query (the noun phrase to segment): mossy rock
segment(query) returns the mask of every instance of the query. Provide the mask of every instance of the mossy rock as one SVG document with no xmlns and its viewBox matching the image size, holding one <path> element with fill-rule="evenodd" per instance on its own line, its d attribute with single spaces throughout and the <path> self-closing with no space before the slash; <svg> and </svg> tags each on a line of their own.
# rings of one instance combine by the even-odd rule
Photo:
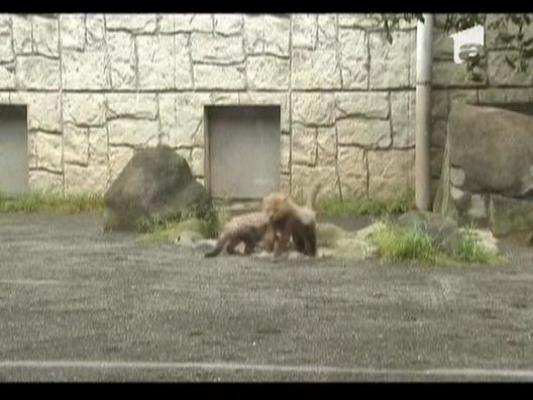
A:
<svg viewBox="0 0 533 400">
<path fill-rule="evenodd" d="M 139 231 L 149 231 L 153 226 L 169 220 L 174 220 L 192 215 L 199 217 L 207 216 L 212 210 L 212 203 L 210 197 L 204 187 L 195 180 L 185 159 L 168 146 L 159 146 L 152 148 L 148 148 L 137 151 L 105 194 L 104 199 L 105 210 L 104 215 L 104 231 L 120 230 Z"/>
<path fill-rule="evenodd" d="M 319 254 L 323 257 L 330 257 L 357 260 L 373 257 L 376 253 L 376 247 L 371 243 L 369 233 L 376 229 L 368 227 L 357 231 L 349 231 L 330 223 L 317 223 L 317 242 L 319 249 Z M 359 233 L 363 230 L 363 234 Z"/>
</svg>

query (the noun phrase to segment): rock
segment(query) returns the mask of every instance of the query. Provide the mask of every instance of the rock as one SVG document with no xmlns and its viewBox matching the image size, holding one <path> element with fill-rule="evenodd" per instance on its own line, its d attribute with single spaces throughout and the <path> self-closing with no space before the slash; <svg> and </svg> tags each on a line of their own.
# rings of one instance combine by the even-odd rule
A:
<svg viewBox="0 0 533 400">
<path fill-rule="evenodd" d="M 348 232 L 334 224 L 330 223 L 317 223 L 316 227 L 317 235 L 317 247 L 334 247 L 339 239 L 348 235 Z"/>
<path fill-rule="evenodd" d="M 360 229 L 356 232 L 356 238 L 367 241 L 371 239 L 372 235 L 379 229 L 383 228 L 385 225 L 382 221 L 378 221 L 364 228 Z"/>
<path fill-rule="evenodd" d="M 178 245 L 191 247 L 194 246 L 195 242 L 196 242 L 205 238 L 198 232 L 194 231 L 183 231 L 174 239 L 174 243 Z"/>
<path fill-rule="evenodd" d="M 337 243 L 335 250 L 334 257 L 354 260 L 361 260 L 375 257 L 377 254 L 377 249 L 370 241 L 362 240 L 356 237 L 345 237 L 340 239 Z"/>
<path fill-rule="evenodd" d="M 56 59 L 50 59 L 43 56 L 32 55 L 30 56 L 18 56 L 16 63 L 16 73 L 19 89 L 26 89 L 58 90 L 61 84 L 60 79 L 60 62 Z M 66 80 L 65 76 L 62 77 Z"/>
<path fill-rule="evenodd" d="M 382 224 L 377 223 L 358 231 L 347 231 L 336 225 L 331 223 L 317 223 L 317 234 L 318 256 L 320 258 L 328 257 L 349 259 L 354 260 L 360 260 L 373 257 L 377 254 L 377 250 L 370 238 L 372 233 Z"/>
<path fill-rule="evenodd" d="M 143 223 L 150 223 L 154 221 L 162 221 L 194 211 L 198 217 L 206 215 L 211 209 L 211 200 L 204 187 L 193 179 L 189 166 L 186 161 L 166 145 L 140 150 L 133 156 L 106 193 L 104 197 L 105 208 L 104 221 L 104 230 L 135 230 L 141 228 Z"/>
<path fill-rule="evenodd" d="M 462 103 L 452 106 L 448 126 L 448 133 L 443 158 L 441 178 L 433 206 L 434 211 L 453 218 L 461 225 L 472 223 L 479 227 L 490 228 L 496 236 L 504 236 L 519 232 L 533 231 L 533 143 L 530 138 L 533 127 L 533 116 L 501 107 L 476 106 Z"/>
<path fill-rule="evenodd" d="M 470 229 L 460 228 L 459 233 L 464 237 L 466 235 L 470 235 L 474 238 L 487 254 L 494 256 L 499 255 L 500 251 L 498 247 L 498 241 L 495 237 L 490 230 L 482 229 Z"/>
<path fill-rule="evenodd" d="M 460 107 L 453 107 L 450 115 L 448 140 L 450 164 L 463 170 L 465 175 L 463 189 L 472 192 L 494 192 L 509 197 L 528 197 L 533 199 L 533 143 L 530 138 L 533 130 L 533 117 L 525 114 L 492 107 L 479 107 L 466 104 Z"/>
<path fill-rule="evenodd" d="M 498 241 L 490 231 L 485 229 L 461 228 L 452 218 L 436 213 L 417 211 L 410 211 L 397 218 L 396 223 L 398 226 L 409 229 L 418 229 L 430 236 L 434 243 L 440 247 L 450 255 L 456 252 L 461 242 L 469 236 L 475 239 L 483 250 L 490 255 L 495 255 L 499 254 Z"/>
<path fill-rule="evenodd" d="M 196 241 L 193 246 L 194 250 L 202 253 L 206 253 L 212 250 L 213 250 L 216 245 L 217 240 L 215 239 L 202 239 L 197 241 Z"/>
<path fill-rule="evenodd" d="M 493 233 L 497 236 L 505 236 L 512 233 L 533 232 L 533 201 L 527 200 L 515 199 L 494 194 L 491 196 L 489 208 L 490 216 L 490 226 Z"/>
</svg>

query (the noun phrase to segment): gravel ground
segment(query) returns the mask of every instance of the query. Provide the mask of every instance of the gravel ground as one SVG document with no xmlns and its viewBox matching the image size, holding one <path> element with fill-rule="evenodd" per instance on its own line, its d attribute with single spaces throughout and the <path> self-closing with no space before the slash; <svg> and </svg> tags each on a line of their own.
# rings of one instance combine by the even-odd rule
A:
<svg viewBox="0 0 533 400">
<path fill-rule="evenodd" d="M 509 266 L 432 267 L 400 264 L 394 265 L 372 260 L 354 262 L 330 259 L 275 262 L 235 256 L 206 259 L 193 250 L 170 245 L 141 244 L 130 234 L 102 234 L 102 217 L 94 215 L 65 216 L 1 214 L 0 223 L 0 381 L 362 381 L 533 380 L 533 250 L 506 244 Z M 361 227 L 370 221 L 344 219 L 344 227 Z"/>
</svg>

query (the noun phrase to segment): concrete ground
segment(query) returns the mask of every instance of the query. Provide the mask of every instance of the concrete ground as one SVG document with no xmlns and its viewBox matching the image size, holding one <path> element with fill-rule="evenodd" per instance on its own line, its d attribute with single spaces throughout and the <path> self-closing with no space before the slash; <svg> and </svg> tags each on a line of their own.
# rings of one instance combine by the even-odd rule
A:
<svg viewBox="0 0 533 400">
<path fill-rule="evenodd" d="M 505 266 L 432 267 L 412 265 L 393 265 L 373 260 L 354 262 L 330 259 L 280 262 L 226 256 L 205 260 L 200 253 L 170 245 L 141 244 L 128 234 L 102 234 L 102 217 L 91 215 L 67 216 L 2 214 L 0 218 L 0 381 L 411 381 L 474 381 L 533 380 L 533 250 L 506 246 L 511 262 Z"/>
</svg>

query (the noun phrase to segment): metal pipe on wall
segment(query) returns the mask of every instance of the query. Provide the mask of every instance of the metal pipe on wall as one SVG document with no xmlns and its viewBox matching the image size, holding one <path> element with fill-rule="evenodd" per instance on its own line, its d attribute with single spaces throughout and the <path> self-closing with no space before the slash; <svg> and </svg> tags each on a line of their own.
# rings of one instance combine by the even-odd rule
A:
<svg viewBox="0 0 533 400">
<path fill-rule="evenodd" d="M 418 21 L 417 26 L 416 65 L 416 129 L 415 156 L 415 197 L 416 205 L 419 210 L 426 211 L 431 209 L 431 181 L 430 162 L 431 122 L 431 87 L 432 57 L 432 39 L 433 35 L 434 15 L 427 13 L 423 14 L 424 22 Z"/>
</svg>

